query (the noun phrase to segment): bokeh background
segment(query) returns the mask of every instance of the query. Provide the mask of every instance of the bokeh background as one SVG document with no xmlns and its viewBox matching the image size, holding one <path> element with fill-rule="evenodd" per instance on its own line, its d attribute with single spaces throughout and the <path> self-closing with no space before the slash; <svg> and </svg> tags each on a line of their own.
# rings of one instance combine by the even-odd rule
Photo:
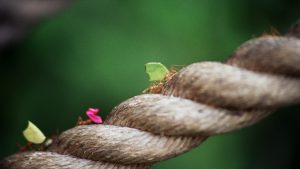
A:
<svg viewBox="0 0 300 169">
<path fill-rule="evenodd" d="M 0 62 L 1 86 L 0 128 L 1 132 L 0 141 L 0 154 L 1 158 L 18 151 L 16 143 L 25 144 L 25 140 L 21 134 L 29 119 L 38 126 L 48 136 L 75 126 L 78 116 L 83 116 L 86 109 L 90 107 L 99 107 L 103 116 L 109 113 L 111 109 L 125 99 L 141 93 L 149 84 L 144 69 L 144 64 L 151 61 L 158 61 L 170 67 L 174 65 L 186 65 L 196 62 L 207 60 L 221 61 L 225 59 L 242 43 L 251 38 L 260 36 L 264 32 L 269 32 L 271 25 L 283 33 L 288 30 L 289 26 L 300 18 L 300 2 L 296 0 L 231 0 L 223 1 L 201 0 L 78 0 L 66 9 L 38 23 L 25 39 L 1 53 Z M 300 168 L 298 161 L 299 146 L 299 106 L 280 109 L 270 117 L 255 125 L 235 132 L 209 138 L 205 143 L 190 152 L 173 159 L 159 163 L 153 168 L 162 169 L 184 168 L 189 169 L 279 169 Z"/>
</svg>

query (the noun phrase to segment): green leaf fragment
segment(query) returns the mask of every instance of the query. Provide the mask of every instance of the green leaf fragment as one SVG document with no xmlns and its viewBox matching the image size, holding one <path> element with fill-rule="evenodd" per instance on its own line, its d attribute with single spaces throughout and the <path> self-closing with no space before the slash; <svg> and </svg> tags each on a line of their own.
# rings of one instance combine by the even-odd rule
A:
<svg viewBox="0 0 300 169">
<path fill-rule="evenodd" d="M 153 82 L 154 81 L 159 81 L 163 80 L 165 76 L 169 73 L 169 71 L 162 63 L 158 62 L 150 62 L 145 65 L 146 73 L 147 73 L 149 77 L 149 81 Z"/>
<path fill-rule="evenodd" d="M 38 127 L 33 124 L 32 122 L 28 121 L 28 125 L 26 129 L 23 132 L 23 134 L 27 141 L 31 142 L 35 144 L 40 144 L 44 142 L 46 138 L 45 136 Z"/>
</svg>

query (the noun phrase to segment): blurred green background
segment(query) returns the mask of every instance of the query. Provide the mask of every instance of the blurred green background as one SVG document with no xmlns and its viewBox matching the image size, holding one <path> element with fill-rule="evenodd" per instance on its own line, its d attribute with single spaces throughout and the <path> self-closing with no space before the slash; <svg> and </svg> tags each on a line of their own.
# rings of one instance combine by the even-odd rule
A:
<svg viewBox="0 0 300 169">
<path fill-rule="evenodd" d="M 144 69 L 144 64 L 150 61 L 158 61 L 170 67 L 174 65 L 186 65 L 196 62 L 207 60 L 221 61 L 227 58 L 235 48 L 248 39 L 259 36 L 264 32 L 269 32 L 271 25 L 283 33 L 288 30 L 289 26 L 300 18 L 300 2 L 295 0 L 229 0 L 225 1 L 193 0 L 79 0 L 62 12 L 39 23 L 27 38 L 0 57 L 1 87 L 0 128 L 1 132 L 0 157 L 2 158 L 17 151 L 17 143 L 25 144 L 21 131 L 27 126 L 27 120 L 31 120 L 48 136 L 67 129 L 74 126 L 79 115 L 83 116 L 86 109 L 90 107 L 100 107 L 102 116 L 108 114 L 112 108 L 124 100 L 140 93 L 149 85 Z M 190 152 L 173 159 L 154 165 L 155 169 L 171 169 L 175 168 L 196 169 L 267 169 L 277 169 L 300 168 L 298 163 L 299 145 L 299 106 L 281 109 L 262 122 L 243 130 L 209 138 L 205 143 Z"/>
</svg>

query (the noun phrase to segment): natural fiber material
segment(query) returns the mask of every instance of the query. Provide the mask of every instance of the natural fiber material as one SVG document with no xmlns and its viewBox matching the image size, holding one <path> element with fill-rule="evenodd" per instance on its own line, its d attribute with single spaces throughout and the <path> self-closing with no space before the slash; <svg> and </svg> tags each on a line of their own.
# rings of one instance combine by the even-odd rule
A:
<svg viewBox="0 0 300 169">
<path fill-rule="evenodd" d="M 20 169 L 35 168 L 45 168 L 49 169 L 60 168 L 122 168 L 126 169 L 141 168 L 149 168 L 153 163 L 173 157 L 190 150 L 203 142 L 208 136 L 231 131 L 250 125 L 269 115 L 271 111 L 284 106 L 300 103 L 300 40 L 296 38 L 299 34 L 299 24 L 296 24 L 291 30 L 286 37 L 266 36 L 250 40 L 237 49 L 225 63 L 209 62 L 194 63 L 184 68 L 165 83 L 162 94 L 145 94 L 134 97 L 125 101 L 115 108 L 102 125 L 94 125 L 78 126 L 63 132 L 46 152 L 33 152 L 19 153 L 6 158 L 0 164 L 1 168 L 16 168 Z"/>
<path fill-rule="evenodd" d="M 67 155 L 63 155 L 55 153 L 49 152 L 25 152 L 27 153 L 17 154 L 12 157 L 14 158 L 7 158 L 6 161 L 2 161 L 2 163 L 0 163 L 1 169 L 5 168 L 16 169 L 72 169 L 97 169 L 101 168 L 110 169 L 148 169 L 150 165 L 132 165 L 128 166 L 109 163 L 92 161 L 90 160 L 80 159 Z"/>
</svg>

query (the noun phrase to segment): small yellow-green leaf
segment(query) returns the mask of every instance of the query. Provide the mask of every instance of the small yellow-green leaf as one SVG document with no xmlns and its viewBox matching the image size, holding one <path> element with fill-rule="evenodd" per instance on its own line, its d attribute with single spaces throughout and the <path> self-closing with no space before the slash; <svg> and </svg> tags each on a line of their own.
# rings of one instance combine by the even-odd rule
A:
<svg viewBox="0 0 300 169">
<path fill-rule="evenodd" d="M 26 129 L 23 132 L 23 134 L 27 141 L 37 144 L 40 144 L 44 142 L 46 138 L 39 128 L 32 123 L 33 122 L 28 121 L 28 125 Z"/>
<path fill-rule="evenodd" d="M 158 62 L 150 62 L 145 65 L 146 70 L 146 74 L 147 73 L 149 77 L 149 81 L 159 81 L 163 80 L 167 73 L 168 75 L 169 71 L 163 64 L 162 64 Z"/>
</svg>

